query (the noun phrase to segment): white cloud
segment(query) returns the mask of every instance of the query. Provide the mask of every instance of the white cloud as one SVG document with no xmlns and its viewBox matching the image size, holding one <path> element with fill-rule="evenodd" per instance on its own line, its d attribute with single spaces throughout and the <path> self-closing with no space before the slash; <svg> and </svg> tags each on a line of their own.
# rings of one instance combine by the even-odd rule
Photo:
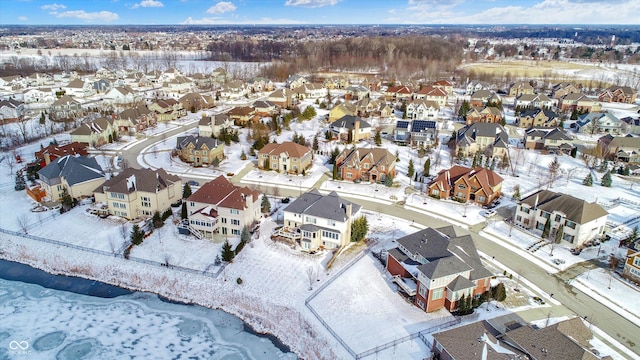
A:
<svg viewBox="0 0 640 360">
<path fill-rule="evenodd" d="M 189 17 L 180 24 L 189 25 L 212 25 L 216 24 L 221 25 L 251 25 L 258 24 L 277 25 L 300 24 L 305 24 L 307 23 L 299 20 L 285 19 L 262 18 L 254 20 L 233 20 L 226 18 L 217 17 L 213 17 L 197 19 L 193 19 L 192 17 Z"/>
<path fill-rule="evenodd" d="M 68 8 L 64 5 L 62 4 L 52 3 L 54 4 L 48 4 L 41 6 L 41 9 L 44 10 L 49 10 L 51 14 L 52 13 L 56 13 L 58 9 L 64 9 Z"/>
<path fill-rule="evenodd" d="M 21 21 L 26 21 L 29 19 L 25 16 L 18 16 L 18 17 L 17 19 Z"/>
<path fill-rule="evenodd" d="M 236 6 L 232 3 L 230 2 L 226 2 L 222 1 L 224 2 L 219 2 L 213 6 L 209 8 L 206 12 L 210 14 L 220 14 L 228 12 L 232 12 L 236 10 Z"/>
<path fill-rule="evenodd" d="M 74 18 L 83 20 L 88 21 L 94 21 L 109 22 L 114 21 L 119 19 L 118 14 L 108 11 L 91 12 L 89 13 L 83 10 L 76 10 L 74 11 L 68 11 L 56 14 L 57 17 L 62 18 Z"/>
<path fill-rule="evenodd" d="M 164 7 L 164 5 L 162 2 L 154 0 L 144 0 L 139 3 L 137 3 L 131 7 L 134 9 L 141 7 Z"/>
<path fill-rule="evenodd" d="M 313 8 L 317 8 L 327 6 L 332 6 L 336 4 L 342 0 L 286 0 L 285 6 L 297 6 Z"/>
</svg>

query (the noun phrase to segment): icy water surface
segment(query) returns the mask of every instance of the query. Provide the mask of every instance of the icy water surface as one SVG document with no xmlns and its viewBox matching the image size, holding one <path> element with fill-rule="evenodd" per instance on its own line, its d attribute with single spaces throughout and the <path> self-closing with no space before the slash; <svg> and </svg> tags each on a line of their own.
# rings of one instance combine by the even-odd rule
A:
<svg viewBox="0 0 640 360">
<path fill-rule="evenodd" d="M 222 311 L 193 306 L 163 302 L 156 295 L 144 293 L 134 293 L 113 298 L 96 297 L 45 288 L 39 285 L 0 279 L 0 359 L 56 359 L 65 360 L 88 359 L 218 359 L 222 360 L 251 359 L 297 359 L 294 354 L 285 352 L 274 345 L 270 339 L 245 331 L 245 325 L 240 319 Z"/>
</svg>

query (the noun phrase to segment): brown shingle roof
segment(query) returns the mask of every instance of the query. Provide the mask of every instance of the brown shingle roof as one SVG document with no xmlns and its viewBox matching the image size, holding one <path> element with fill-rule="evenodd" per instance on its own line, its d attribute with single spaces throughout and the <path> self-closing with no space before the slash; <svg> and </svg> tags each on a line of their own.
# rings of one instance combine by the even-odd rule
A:
<svg viewBox="0 0 640 360">
<path fill-rule="evenodd" d="M 242 210 L 246 209 L 246 196 L 251 195 L 253 196 L 253 201 L 257 200 L 259 196 L 259 192 L 250 189 L 246 187 L 241 188 L 234 185 L 223 176 L 220 176 L 215 179 L 202 185 L 202 186 L 186 200 L 190 201 L 214 205 L 219 207 Z"/>
<path fill-rule="evenodd" d="M 307 147 L 293 142 L 283 142 L 282 144 L 272 143 L 267 144 L 257 153 L 260 154 L 279 155 L 283 153 L 287 153 L 291 157 L 297 158 L 301 158 L 311 150 Z"/>
<path fill-rule="evenodd" d="M 521 200 L 521 202 L 533 207 L 537 204 L 537 208 L 541 209 L 550 213 L 554 211 L 559 211 L 566 214 L 566 218 L 579 224 L 585 223 L 604 216 L 607 216 L 608 212 L 598 204 L 586 202 L 587 201 L 565 194 L 557 193 L 547 190 L 541 190 Z"/>
<path fill-rule="evenodd" d="M 107 181 L 94 192 L 104 192 L 131 193 L 135 191 L 141 191 L 153 193 L 166 188 L 170 185 L 181 181 L 180 177 L 166 173 L 165 169 L 158 169 L 155 171 L 143 168 L 139 169 L 128 168 L 123 170 L 120 174 Z"/>
</svg>

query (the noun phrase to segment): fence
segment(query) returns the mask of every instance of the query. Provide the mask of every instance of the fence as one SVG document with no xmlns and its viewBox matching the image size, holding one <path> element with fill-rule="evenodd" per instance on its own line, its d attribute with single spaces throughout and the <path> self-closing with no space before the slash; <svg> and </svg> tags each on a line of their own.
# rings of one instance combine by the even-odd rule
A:
<svg viewBox="0 0 640 360">
<path fill-rule="evenodd" d="M 101 255 L 111 257 L 123 257 L 122 253 L 129 244 L 126 244 L 116 252 L 110 252 L 78 245 L 41 237 L 4 229 L 0 228 L 0 233 L 16 236 L 33 240 L 52 244 Z M 227 264 L 223 263 L 217 270 L 216 272 L 211 272 L 208 268 L 202 271 L 171 264 L 140 258 L 130 256 L 128 260 L 149 265 L 169 268 L 170 269 L 192 274 L 200 275 L 204 275 L 212 278 L 216 278 L 223 271 Z"/>
</svg>

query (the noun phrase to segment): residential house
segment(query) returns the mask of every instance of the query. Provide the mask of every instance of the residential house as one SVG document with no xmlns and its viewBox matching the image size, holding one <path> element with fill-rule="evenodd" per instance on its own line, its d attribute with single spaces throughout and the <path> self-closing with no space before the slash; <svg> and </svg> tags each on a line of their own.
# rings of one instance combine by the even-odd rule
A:
<svg viewBox="0 0 640 360">
<path fill-rule="evenodd" d="M 220 161 L 224 159 L 224 143 L 210 137 L 196 136 L 188 135 L 190 136 L 177 137 L 176 150 L 177 154 L 181 160 L 196 167 L 209 166 L 216 161 Z"/>
<path fill-rule="evenodd" d="M 292 90 L 301 86 L 307 83 L 307 79 L 302 76 L 293 74 L 295 75 L 290 75 L 286 80 L 285 84 L 288 89 Z"/>
<path fill-rule="evenodd" d="M 105 181 L 105 174 L 95 158 L 91 158 L 82 156 L 67 155 L 54 160 L 46 166 L 38 171 L 39 179 L 39 184 L 46 192 L 46 200 L 53 201 L 61 201 L 65 193 L 75 199 L 79 199 L 91 196 L 94 189 Z"/>
<path fill-rule="evenodd" d="M 236 125 L 242 125 L 246 124 L 251 121 L 258 121 L 260 116 L 257 116 L 254 109 L 250 107 L 243 106 L 241 107 L 235 107 L 227 112 L 227 115 L 233 120 Z"/>
<path fill-rule="evenodd" d="M 604 150 L 605 154 L 617 161 L 624 162 L 633 165 L 640 164 L 640 138 L 638 137 L 627 136 L 623 137 L 619 136 L 614 137 L 609 135 L 601 137 L 598 141 Z"/>
<path fill-rule="evenodd" d="M 436 102 L 429 100 L 417 99 L 410 102 L 406 105 L 406 118 L 410 119 L 431 120 L 437 120 L 440 107 Z"/>
<path fill-rule="evenodd" d="M 503 116 L 502 112 L 499 108 L 492 106 L 485 106 L 481 107 L 473 107 L 467 112 L 466 117 L 466 124 L 469 125 L 476 123 L 501 123 Z"/>
<path fill-rule="evenodd" d="M 457 165 L 455 165 L 449 169 L 441 170 L 438 174 L 427 186 L 429 196 L 441 199 L 447 199 L 451 198 L 461 202 L 467 202 L 471 201 L 481 205 L 487 205 L 500 197 L 503 178 L 493 171 L 485 168 L 478 167 L 473 169 Z"/>
<path fill-rule="evenodd" d="M 49 117 L 55 119 L 67 119 L 76 118 L 84 115 L 84 111 L 81 106 L 80 102 L 67 95 L 64 95 L 52 103 L 50 109 Z"/>
<path fill-rule="evenodd" d="M 440 108 L 445 108 L 448 97 L 448 93 L 444 88 L 438 87 L 428 86 L 424 86 L 415 94 L 414 98 L 419 99 L 436 102 Z"/>
<path fill-rule="evenodd" d="M 471 95 L 481 90 L 489 90 L 489 86 L 487 83 L 479 81 L 469 81 L 466 86 L 465 91 L 465 95 Z"/>
<path fill-rule="evenodd" d="M 562 83 L 555 84 L 552 88 L 552 98 L 555 99 L 559 99 L 568 94 L 575 93 L 581 93 L 581 90 L 579 86 L 575 84 L 567 82 L 560 82 Z"/>
<path fill-rule="evenodd" d="M 299 174 L 309 168 L 312 164 L 312 150 L 305 146 L 292 142 L 284 142 L 280 144 L 274 143 L 266 144 L 263 148 L 258 151 L 257 156 L 259 169 L 274 170 L 278 172 Z"/>
<path fill-rule="evenodd" d="M 261 77 L 257 77 L 252 79 L 246 83 L 247 90 L 253 93 L 260 92 L 269 91 L 273 91 L 275 86 L 271 80 Z"/>
<path fill-rule="evenodd" d="M 111 89 L 104 95 L 103 100 L 105 104 L 109 104 L 117 106 L 135 106 L 143 102 L 143 98 L 140 92 L 137 91 L 128 86 L 124 86 L 120 87 L 115 87 Z"/>
<path fill-rule="evenodd" d="M 623 122 L 611 113 L 591 112 L 580 116 L 575 124 L 576 130 L 578 133 L 591 134 L 611 134 L 618 135 L 623 132 L 624 124 Z"/>
<path fill-rule="evenodd" d="M 404 292 L 408 298 L 413 304 L 427 312 L 432 312 L 443 308 L 449 311 L 455 311 L 458 307 L 459 300 L 463 297 L 477 298 L 489 290 L 492 273 L 483 266 L 472 239 L 470 235 L 458 236 L 452 226 L 447 226 L 439 229 L 427 228 L 400 238 L 396 240 L 398 246 L 389 250 L 387 254 L 386 267 L 400 291 Z"/>
<path fill-rule="evenodd" d="M 156 117 L 157 121 L 166 122 L 179 119 L 180 118 L 186 116 L 186 111 L 183 107 L 181 103 L 174 99 L 170 98 L 166 99 L 159 99 L 152 102 L 147 108 L 154 113 Z"/>
<path fill-rule="evenodd" d="M 501 337 L 502 345 L 507 345 L 524 353 L 521 359 L 529 359 L 533 360 L 552 359 L 611 360 L 611 356 L 602 356 L 591 351 L 593 347 L 591 343 L 593 336 L 590 329 L 585 324 L 579 316 L 574 318 L 541 328 L 537 326 L 528 325 L 510 329 Z"/>
<path fill-rule="evenodd" d="M 287 108 L 291 107 L 294 103 L 294 98 L 295 94 L 292 90 L 288 89 L 281 89 L 273 92 L 268 96 L 267 101 L 282 108 Z"/>
<path fill-rule="evenodd" d="M 431 350 L 436 358 L 441 360 L 472 359 L 499 360 L 525 360 L 524 353 L 519 350 L 504 343 L 501 338 L 501 333 L 497 330 L 486 320 L 470 323 L 470 324 L 433 334 L 434 343 Z"/>
<path fill-rule="evenodd" d="M 23 99 L 26 104 L 52 104 L 56 99 L 51 88 L 31 88 L 23 92 Z"/>
<path fill-rule="evenodd" d="M 329 113 L 329 122 L 332 122 L 345 116 L 358 116 L 358 110 L 356 106 L 349 101 L 342 103 L 338 104 L 331 109 Z"/>
<path fill-rule="evenodd" d="M 205 116 L 200 119 L 198 127 L 200 137 L 219 137 L 222 129 L 229 129 L 234 123 L 232 119 L 226 114 L 216 114 L 212 116 Z"/>
<path fill-rule="evenodd" d="M 614 85 L 606 89 L 598 96 L 598 100 L 604 102 L 614 102 L 632 104 L 635 102 L 637 95 L 637 91 L 631 87 L 625 86 L 620 86 Z"/>
<path fill-rule="evenodd" d="M 210 90 L 213 86 L 213 79 L 208 75 L 198 72 L 189 77 L 192 79 L 193 83 L 197 88 L 205 90 Z"/>
<path fill-rule="evenodd" d="M 165 71 L 158 77 L 158 81 L 161 82 L 166 82 L 181 76 L 183 76 L 183 74 L 178 70 L 174 68 L 170 68 Z"/>
<path fill-rule="evenodd" d="M 331 123 L 330 127 L 333 135 L 343 141 L 349 143 L 355 143 L 361 140 L 366 140 L 371 138 L 371 125 L 357 116 L 346 115 Z"/>
<path fill-rule="evenodd" d="M 349 149 L 345 148 L 336 158 L 336 165 L 338 168 L 338 172 L 343 180 L 360 181 L 364 181 L 374 183 L 383 183 L 388 176 L 395 177 L 396 173 L 396 157 L 384 148 L 355 148 Z"/>
<path fill-rule="evenodd" d="M 360 216 L 361 206 L 342 198 L 334 191 L 326 195 L 320 194 L 317 188 L 301 195 L 284 209 L 284 227 L 273 235 L 288 236 L 296 241 L 303 251 L 315 251 L 321 249 L 336 249 L 348 245 L 351 239 L 351 223 Z"/>
<path fill-rule="evenodd" d="M 407 144 L 413 147 L 425 147 L 434 144 L 437 138 L 437 131 L 436 122 L 431 120 L 420 120 L 404 121 L 398 120 L 394 134 L 394 141 L 398 142 L 402 144 Z"/>
<path fill-rule="evenodd" d="M 61 90 L 65 91 L 65 95 L 66 95 L 78 98 L 85 98 L 95 94 L 95 92 L 91 83 L 78 78 L 72 80 L 66 85 L 61 88 Z"/>
<path fill-rule="evenodd" d="M 382 110 L 387 106 L 384 100 L 378 100 L 367 97 L 362 98 L 355 103 L 355 107 L 357 114 L 352 114 L 350 109 L 349 111 L 349 115 L 358 115 L 364 117 L 368 117 L 372 115 L 378 115 L 382 116 Z M 337 110 L 333 114 L 335 118 L 334 120 L 348 114 L 342 112 L 338 117 Z M 348 102 L 344 104 L 349 104 Z"/>
<path fill-rule="evenodd" d="M 533 94 L 534 90 L 533 86 L 531 86 L 529 82 L 525 81 L 518 81 L 514 83 L 509 87 L 508 95 L 511 96 L 517 97 L 523 94 Z"/>
<path fill-rule="evenodd" d="M 488 90 L 479 90 L 471 95 L 470 100 L 470 105 L 473 107 L 481 107 L 489 103 L 494 104 L 501 104 L 502 100 L 499 95 L 492 91 Z"/>
<path fill-rule="evenodd" d="M 640 116 L 634 117 L 628 116 L 620 119 L 620 120 L 626 124 L 626 129 L 624 125 L 623 126 L 623 131 L 629 134 L 640 135 Z"/>
<path fill-rule="evenodd" d="M 11 98 L 8 100 L 0 100 L 0 123 L 4 125 L 5 123 L 16 122 L 21 118 L 25 111 L 23 102 Z"/>
<path fill-rule="evenodd" d="M 126 168 L 117 175 L 108 180 L 94 190 L 95 205 L 91 209 L 100 213 L 118 216 L 128 219 L 132 219 L 140 217 L 151 218 L 156 211 L 163 214 L 173 204 L 182 199 L 182 179 L 178 176 L 169 174 L 162 168 L 154 170 L 144 168 L 138 169 Z"/>
<path fill-rule="evenodd" d="M 562 240 L 574 246 L 580 246 L 587 241 L 603 235 L 606 223 L 608 212 L 596 203 L 590 203 L 572 196 L 547 190 L 540 190 L 522 199 L 517 205 L 513 219 L 516 225 L 529 229 L 535 229 L 541 232 L 544 228 L 547 221 L 550 221 L 550 236 L 555 236 L 555 231 L 562 231 Z"/>
<path fill-rule="evenodd" d="M 54 85 L 53 77 L 49 74 L 41 73 L 37 72 L 33 73 L 26 77 L 26 87 L 40 87 L 45 86 L 49 87 Z"/>
<path fill-rule="evenodd" d="M 453 93 L 453 84 L 451 81 L 444 79 L 443 79 L 435 81 L 432 85 L 434 87 L 443 89 L 447 94 L 448 95 L 452 95 Z"/>
<path fill-rule="evenodd" d="M 561 128 L 552 128 L 544 127 L 542 128 L 531 128 L 525 131 L 524 141 L 526 149 L 535 150 L 544 150 L 555 153 L 562 153 L 569 154 L 576 146 L 573 144 L 574 138 Z"/>
<path fill-rule="evenodd" d="M 351 85 L 346 88 L 346 90 L 345 99 L 350 100 L 358 101 L 369 97 L 370 96 L 370 92 L 369 88 L 363 85 Z"/>
<path fill-rule="evenodd" d="M 87 148 L 88 147 L 86 143 L 72 142 L 65 145 L 61 145 L 53 144 L 43 148 L 35 152 L 35 160 L 42 169 L 53 161 L 59 158 L 63 157 L 67 155 L 77 156 L 82 156 L 86 157 L 88 155 Z"/>
<path fill-rule="evenodd" d="M 541 127 L 548 127 L 546 128 L 556 127 L 560 125 L 560 120 L 558 116 L 554 111 L 541 108 L 535 108 L 531 109 L 527 109 L 521 112 L 516 118 L 516 122 L 518 126 L 522 128 Z"/>
<path fill-rule="evenodd" d="M 149 80 L 145 74 L 141 72 L 131 72 L 127 74 L 122 78 L 122 86 L 134 86 L 132 87 L 146 86 L 150 84 Z"/>
<path fill-rule="evenodd" d="M 224 68 L 220 67 L 214 69 L 210 75 L 214 83 L 222 84 L 225 83 L 228 77 L 228 73 Z"/>
<path fill-rule="evenodd" d="M 101 117 L 88 123 L 84 123 L 70 133 L 72 142 L 76 142 L 88 144 L 88 146 L 94 147 L 98 147 L 104 144 L 113 142 L 117 137 L 117 129 L 112 118 Z"/>
<path fill-rule="evenodd" d="M 237 99 L 249 93 L 245 86 L 245 83 L 239 80 L 233 80 L 235 81 L 230 81 L 226 83 L 220 91 L 220 96 L 227 99 Z"/>
<path fill-rule="evenodd" d="M 514 102 L 514 106 L 521 109 L 533 107 L 538 108 L 551 108 L 554 104 L 553 100 L 550 99 L 547 95 L 543 94 L 522 94 L 516 98 Z"/>
<path fill-rule="evenodd" d="M 558 99 L 558 106 L 561 112 L 570 111 L 579 111 L 596 112 L 601 110 L 601 103 L 581 93 L 570 93 Z"/>
<path fill-rule="evenodd" d="M 148 109 L 146 105 L 142 104 L 135 107 L 124 110 L 115 117 L 114 124 L 120 133 L 128 133 L 130 134 L 143 131 L 148 128 L 157 125 L 157 120 L 156 115 Z"/>
<path fill-rule="evenodd" d="M 393 100 L 398 101 L 408 101 L 412 99 L 413 95 L 413 91 L 409 87 L 401 85 L 402 86 L 394 86 L 388 87 L 385 93 L 385 100 L 389 101 Z"/>
<path fill-rule="evenodd" d="M 189 229 L 191 233 L 200 238 L 214 239 L 216 233 L 223 235 L 240 236 L 244 227 L 250 228 L 260 219 L 260 193 L 245 187 L 235 186 L 223 176 L 218 177 L 202 185 L 199 189 L 186 199 Z"/>
<path fill-rule="evenodd" d="M 251 105 L 255 111 L 257 115 L 265 117 L 269 117 L 276 113 L 276 106 L 268 101 L 264 101 L 258 100 L 260 101 L 256 101 Z"/>
<path fill-rule="evenodd" d="M 92 82 L 92 86 L 93 90 L 96 94 L 103 94 L 110 90 L 112 87 L 112 82 L 109 80 L 105 78 L 101 78 Z"/>
<path fill-rule="evenodd" d="M 296 95 L 297 99 L 301 100 L 306 99 L 317 99 L 322 98 L 327 96 L 328 92 L 324 85 L 320 83 L 306 83 L 302 85 L 293 89 L 293 91 Z"/>
<path fill-rule="evenodd" d="M 196 112 L 205 109 L 209 109 L 214 107 L 214 100 L 212 96 L 200 93 L 187 93 L 178 99 L 178 101 L 186 111 Z"/>
<path fill-rule="evenodd" d="M 625 262 L 622 276 L 628 279 L 637 283 L 640 283 L 640 251 L 633 249 L 628 249 Z"/>
<path fill-rule="evenodd" d="M 458 130 L 454 142 L 456 153 L 460 153 L 464 156 L 474 155 L 477 152 L 487 152 L 493 157 L 502 157 L 507 151 L 509 141 L 508 134 L 502 125 L 494 123 L 476 123 L 466 126 Z"/>
</svg>

